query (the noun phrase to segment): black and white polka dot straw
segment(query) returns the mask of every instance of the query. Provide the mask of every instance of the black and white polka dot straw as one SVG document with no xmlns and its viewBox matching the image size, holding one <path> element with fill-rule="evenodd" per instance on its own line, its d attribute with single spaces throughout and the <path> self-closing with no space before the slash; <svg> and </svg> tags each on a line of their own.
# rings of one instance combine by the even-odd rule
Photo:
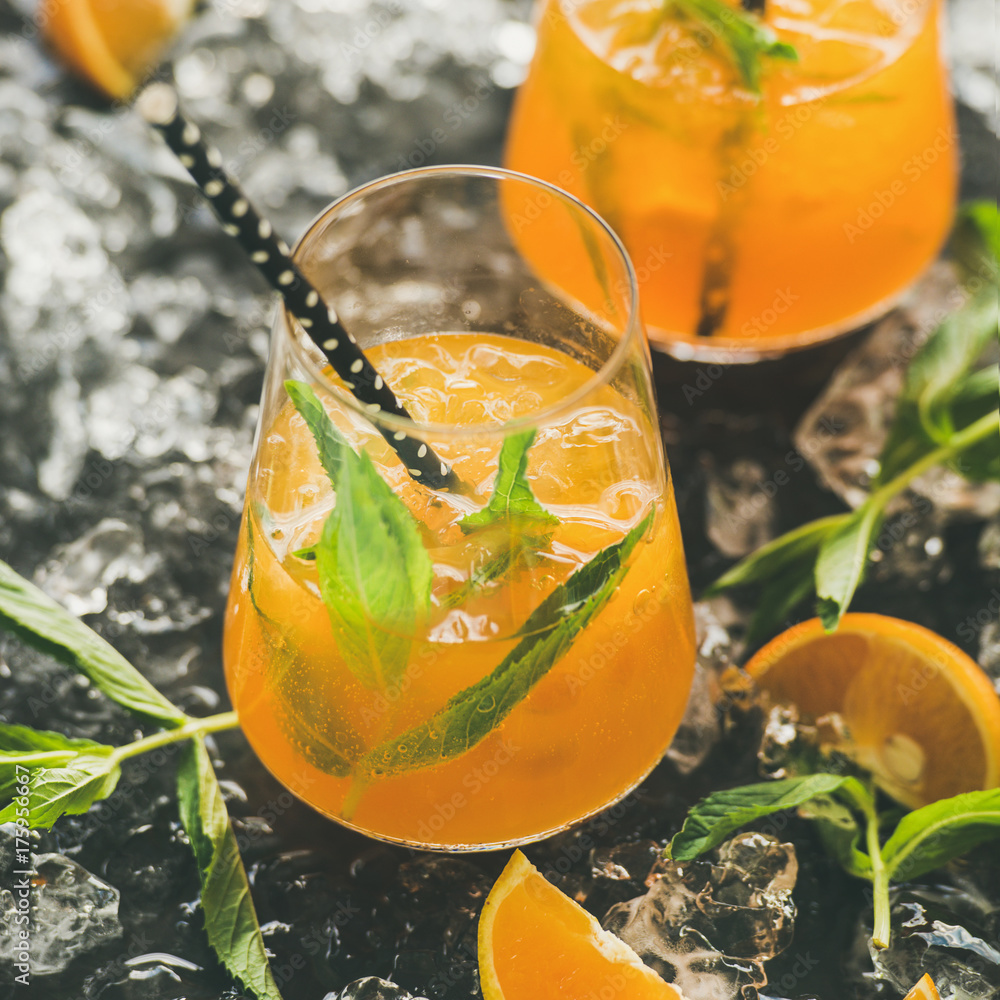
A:
<svg viewBox="0 0 1000 1000">
<path fill-rule="evenodd" d="M 220 151 L 205 144 L 197 125 L 185 120 L 179 110 L 175 91 L 164 83 L 153 83 L 140 94 L 135 104 L 145 120 L 158 129 L 208 200 L 227 233 L 235 237 L 272 287 L 280 293 L 287 307 L 328 360 L 345 385 L 370 413 L 386 412 L 408 417 L 407 412 L 334 313 L 292 259 L 287 245 L 276 236 L 268 220 L 261 217 L 223 167 Z M 380 430 L 414 479 L 433 488 L 456 487 L 458 483 L 450 467 L 436 456 L 429 446 L 400 431 L 393 432 L 380 426 Z"/>
</svg>

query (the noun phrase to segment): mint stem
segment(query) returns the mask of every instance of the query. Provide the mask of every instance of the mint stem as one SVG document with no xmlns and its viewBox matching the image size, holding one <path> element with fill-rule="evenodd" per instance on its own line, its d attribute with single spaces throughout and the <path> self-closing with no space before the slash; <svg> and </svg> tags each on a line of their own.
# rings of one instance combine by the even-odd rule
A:
<svg viewBox="0 0 1000 1000">
<path fill-rule="evenodd" d="M 238 715 L 235 710 L 199 719 L 192 719 L 182 725 L 170 730 L 161 731 L 115 749 L 111 756 L 116 763 L 171 743 L 214 732 L 238 727 L 239 723 Z"/>
<path fill-rule="evenodd" d="M 953 434 L 948 443 L 933 450 L 888 482 L 872 493 L 864 502 L 880 508 L 885 506 L 891 498 L 900 492 L 915 479 L 928 470 L 947 461 L 993 434 L 1000 433 L 1000 411 L 992 411 L 962 430 Z"/>
<path fill-rule="evenodd" d="M 878 818 L 873 797 L 863 804 L 866 820 L 866 843 L 872 867 L 874 914 L 874 923 L 872 941 L 875 948 L 882 950 L 889 946 L 891 930 L 889 893 L 889 877 L 881 852 Z"/>
<path fill-rule="evenodd" d="M 350 822 L 370 782 L 370 776 L 367 772 L 360 775 L 356 773 L 352 774 L 348 791 L 341 808 L 341 819 Z"/>
<path fill-rule="evenodd" d="M 12 755 L 13 760 L 17 765 L 55 767 L 73 760 L 80 752 L 75 750 L 65 751 L 55 750 L 53 751 L 42 751 L 34 754 Z"/>
</svg>

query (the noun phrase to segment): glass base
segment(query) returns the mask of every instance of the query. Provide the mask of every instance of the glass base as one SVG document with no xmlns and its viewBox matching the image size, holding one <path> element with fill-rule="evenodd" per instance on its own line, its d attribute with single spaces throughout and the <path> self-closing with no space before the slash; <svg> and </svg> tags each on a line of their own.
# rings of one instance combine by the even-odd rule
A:
<svg viewBox="0 0 1000 1000">
<path fill-rule="evenodd" d="M 410 840 L 376 832 L 331 813 L 327 812 L 289 788 L 261 755 L 244 733 L 260 762 L 278 783 L 315 812 L 345 828 L 373 840 L 421 851 L 444 853 L 467 853 L 506 850 L 542 841 L 601 815 L 621 802 L 645 781 L 662 761 L 669 747 L 669 743 L 646 770 L 633 782 L 627 786 L 618 794 L 598 807 L 573 820 L 536 833 L 508 840 L 488 843 L 432 843 Z"/>
<path fill-rule="evenodd" d="M 614 798 L 577 819 L 538 833 L 501 842 L 464 844 L 416 842 L 377 833 L 333 815 L 317 811 L 338 824 L 370 839 L 421 851 L 445 853 L 468 853 L 507 850 L 539 842 L 586 822 L 614 807 L 644 782 L 663 759 L 663 754 L 635 781 Z"/>
<path fill-rule="evenodd" d="M 778 359 L 790 353 L 805 350 L 857 331 L 881 318 L 893 309 L 926 272 L 926 266 L 907 284 L 869 308 L 839 321 L 801 333 L 755 339 L 725 337 L 683 338 L 673 332 L 645 323 L 651 347 L 680 361 L 706 362 L 722 365 L 747 364 Z"/>
</svg>

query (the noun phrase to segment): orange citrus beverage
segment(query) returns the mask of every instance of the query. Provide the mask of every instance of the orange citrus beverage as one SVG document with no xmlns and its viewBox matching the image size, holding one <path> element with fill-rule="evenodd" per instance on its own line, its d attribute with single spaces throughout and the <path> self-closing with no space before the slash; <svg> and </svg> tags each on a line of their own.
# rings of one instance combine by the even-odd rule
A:
<svg viewBox="0 0 1000 1000">
<path fill-rule="evenodd" d="M 405 668 L 393 679 L 364 677 L 352 661 L 357 646 L 332 623 L 310 553 L 338 499 L 303 418 L 288 399 L 260 429 L 226 620 L 225 659 L 229 688 L 244 731 L 263 762 L 286 786 L 327 815 L 376 837 L 422 846 L 456 849 L 501 846 L 538 838 L 603 808 L 634 786 L 661 758 L 682 716 L 692 676 L 694 644 L 691 604 L 676 513 L 655 427 L 642 401 L 628 398 L 566 352 L 506 334 L 456 332 L 424 334 L 370 346 L 365 350 L 418 423 L 456 428 L 491 425 L 503 433 L 455 435 L 434 445 L 467 487 L 467 492 L 433 492 L 413 483 L 378 432 L 330 397 L 322 405 L 351 447 L 370 456 L 375 468 L 413 515 L 433 567 L 430 613 L 402 635 L 371 620 L 363 624 L 372 643 L 403 642 Z M 519 686 L 487 692 L 460 726 L 461 752 L 438 753 L 418 767 L 400 770 L 388 759 L 454 699 L 495 672 L 528 633 L 555 633 L 587 595 L 572 594 L 544 620 L 528 616 L 575 573 L 625 539 L 632 539 L 616 586 L 585 627 L 568 633 L 558 653 Z M 541 421 L 527 454 L 526 477 L 536 500 L 554 517 L 543 529 L 516 528 L 465 532 L 458 521 L 489 502 L 507 429 L 558 407 L 558 420 Z M 477 729 L 479 716 L 500 720 Z"/>
<path fill-rule="evenodd" d="M 797 59 L 760 57 L 758 81 L 749 82 L 728 50 L 719 20 L 693 18 L 688 0 L 547 0 L 540 9 L 537 50 L 528 76 L 518 94 L 507 140 L 506 166 L 554 182 L 596 209 L 622 238 L 635 264 L 649 339 L 680 357 L 748 361 L 810 344 L 855 327 L 883 312 L 934 258 L 949 228 L 955 199 L 957 138 L 941 48 L 939 0 L 767 0 L 763 24 L 796 50 Z"/>
</svg>

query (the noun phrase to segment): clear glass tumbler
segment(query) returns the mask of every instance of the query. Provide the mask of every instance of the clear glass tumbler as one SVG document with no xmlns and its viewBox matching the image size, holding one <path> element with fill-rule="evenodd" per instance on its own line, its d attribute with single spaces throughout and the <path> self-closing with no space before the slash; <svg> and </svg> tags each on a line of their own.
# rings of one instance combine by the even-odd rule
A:
<svg viewBox="0 0 1000 1000">
<path fill-rule="evenodd" d="M 693 3 L 658 0 L 541 0 L 538 10 L 538 41 L 529 75 L 517 95 L 507 140 L 505 165 L 556 183 L 597 210 L 625 242 L 638 274 L 645 323 L 653 344 L 680 358 L 731 363 L 773 357 L 851 331 L 883 313 L 935 258 L 950 228 L 956 195 L 958 139 L 941 43 L 941 0 L 767 0 L 762 18 L 741 12 L 738 0 Z M 767 56 L 734 58 L 729 46 L 756 29 L 795 48 L 796 59 Z M 737 16 L 755 26 L 737 32 Z"/>
<path fill-rule="evenodd" d="M 621 245 L 600 219 L 576 200 L 546 183 L 492 168 L 450 167 L 413 171 L 377 180 L 340 199 L 317 218 L 297 247 L 296 258 L 407 408 L 412 419 L 365 411 L 286 311 L 275 323 L 226 621 L 225 664 L 229 689 L 245 733 L 263 762 L 286 786 L 325 815 L 372 836 L 419 847 L 459 850 L 501 847 L 541 838 L 608 806 L 643 779 L 668 747 L 685 707 L 695 659 L 692 608 L 674 500 L 659 437 L 647 342 L 637 312 L 635 277 Z M 387 441 L 405 432 L 453 465 L 460 487 L 436 491 L 414 482 Z M 321 463 L 316 434 L 327 443 Z"/>
</svg>

